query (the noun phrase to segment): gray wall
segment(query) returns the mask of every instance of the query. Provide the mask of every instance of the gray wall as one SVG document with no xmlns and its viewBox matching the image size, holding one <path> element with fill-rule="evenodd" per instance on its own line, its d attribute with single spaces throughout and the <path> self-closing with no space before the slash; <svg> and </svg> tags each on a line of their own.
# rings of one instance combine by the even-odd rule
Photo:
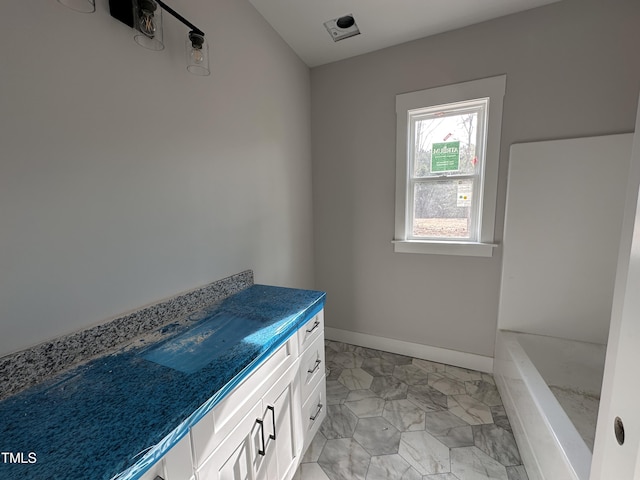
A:
<svg viewBox="0 0 640 480">
<path fill-rule="evenodd" d="M 566 0 L 552 5 L 312 69 L 312 138 L 316 287 L 328 291 L 326 322 L 330 327 L 484 355 L 492 356 L 497 316 L 502 249 L 498 248 L 492 259 L 393 253 L 395 158 L 395 94 L 507 73 L 507 89 L 504 108 L 495 239 L 501 242 L 504 219 L 509 145 L 518 142 L 608 134 L 633 131 L 640 79 L 640 28 L 640 3 L 635 0 Z"/>
<path fill-rule="evenodd" d="M 0 332 L 0 355 L 94 324 L 144 305 L 249 268 L 254 269 L 257 282 L 302 287 L 313 287 L 310 128 L 310 79 L 309 70 L 246 0 L 172 1 L 171 5 L 205 31 L 211 47 L 211 77 L 197 77 L 186 73 L 184 54 L 185 27 L 165 14 L 165 51 L 154 53 L 135 44 L 131 29 L 109 17 L 106 0 L 97 0 L 97 12 L 88 16 L 68 10 L 53 0 L 16 0 L 3 3 L 0 19 Z"/>
</svg>

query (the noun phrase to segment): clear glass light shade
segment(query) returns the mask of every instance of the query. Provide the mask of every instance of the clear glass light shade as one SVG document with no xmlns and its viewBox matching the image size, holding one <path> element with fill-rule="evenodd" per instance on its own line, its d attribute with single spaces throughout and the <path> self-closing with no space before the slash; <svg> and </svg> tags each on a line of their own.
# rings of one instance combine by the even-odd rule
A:
<svg viewBox="0 0 640 480">
<path fill-rule="evenodd" d="M 208 44 L 204 36 L 194 32 L 190 32 L 185 42 L 186 52 L 187 70 L 191 73 L 196 75 L 205 76 L 210 75 L 209 58 L 209 51 Z"/>
<path fill-rule="evenodd" d="M 58 0 L 59 3 L 69 8 L 78 12 L 85 13 L 92 13 L 96 11 L 95 4 L 95 0 Z"/>
<path fill-rule="evenodd" d="M 163 38 L 162 9 L 158 7 L 157 3 L 152 0 L 136 0 L 134 3 L 134 31 L 135 29 L 134 39 L 138 44 L 148 49 L 159 51 L 164 49 Z"/>
</svg>

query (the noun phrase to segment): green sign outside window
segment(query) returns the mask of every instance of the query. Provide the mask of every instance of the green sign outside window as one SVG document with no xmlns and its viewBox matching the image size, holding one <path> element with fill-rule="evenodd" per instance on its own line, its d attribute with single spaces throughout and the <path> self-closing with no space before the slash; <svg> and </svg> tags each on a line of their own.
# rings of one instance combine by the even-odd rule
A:
<svg viewBox="0 0 640 480">
<path fill-rule="evenodd" d="M 431 172 L 438 172 L 457 171 L 460 167 L 460 153 L 459 149 L 460 143 L 458 140 L 453 142 L 436 143 L 432 144 L 431 161 Z"/>
</svg>

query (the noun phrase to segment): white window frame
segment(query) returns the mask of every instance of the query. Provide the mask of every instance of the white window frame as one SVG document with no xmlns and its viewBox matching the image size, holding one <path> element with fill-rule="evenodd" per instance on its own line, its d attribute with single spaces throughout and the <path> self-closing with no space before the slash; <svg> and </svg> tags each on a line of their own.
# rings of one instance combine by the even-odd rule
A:
<svg viewBox="0 0 640 480">
<path fill-rule="evenodd" d="M 396 95 L 397 132 L 396 143 L 396 183 L 394 251 L 400 253 L 416 253 L 491 257 L 496 246 L 494 242 L 494 232 L 503 101 L 506 88 L 506 74 L 493 77 Z M 479 241 L 455 240 L 430 240 L 411 239 L 410 213 L 409 209 L 413 208 L 409 170 L 412 147 L 410 143 L 410 112 L 426 108 L 475 100 L 489 98 L 487 117 L 487 133 L 482 191 L 479 210 L 480 234 Z"/>
</svg>

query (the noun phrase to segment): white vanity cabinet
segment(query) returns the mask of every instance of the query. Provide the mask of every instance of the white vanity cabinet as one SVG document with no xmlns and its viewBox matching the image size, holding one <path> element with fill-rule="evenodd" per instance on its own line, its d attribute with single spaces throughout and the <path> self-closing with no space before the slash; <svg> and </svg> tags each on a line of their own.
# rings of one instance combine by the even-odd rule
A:
<svg viewBox="0 0 640 480">
<path fill-rule="evenodd" d="M 157 476 L 164 480 L 289 480 L 293 478 L 302 456 L 326 414 L 325 401 L 324 330 L 323 311 L 320 311 L 264 361 L 194 426 L 189 433 L 143 476 L 142 480 L 156 480 Z"/>
</svg>

